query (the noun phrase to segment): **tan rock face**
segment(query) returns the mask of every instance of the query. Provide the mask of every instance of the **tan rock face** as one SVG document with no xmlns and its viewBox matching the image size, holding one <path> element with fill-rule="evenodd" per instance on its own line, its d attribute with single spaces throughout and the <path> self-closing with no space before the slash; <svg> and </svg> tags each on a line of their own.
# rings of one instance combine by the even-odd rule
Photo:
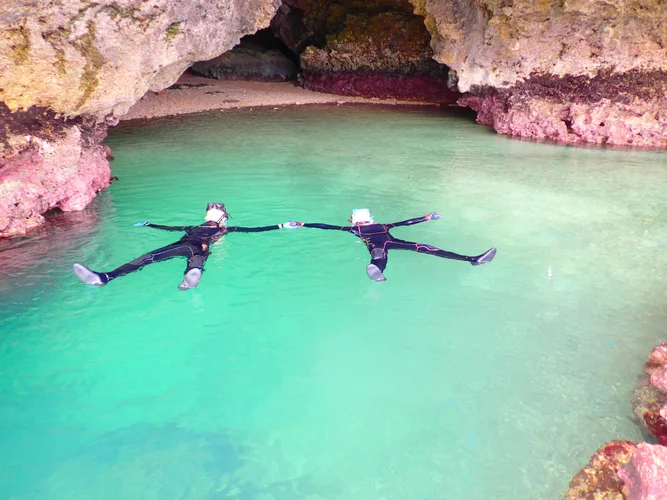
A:
<svg viewBox="0 0 667 500">
<path fill-rule="evenodd" d="M 42 1 L 13 0 L 0 3 L 0 98 L 12 111 L 37 106 L 49 107 L 55 111 L 70 116 L 86 114 L 102 117 L 110 114 L 121 115 L 148 90 L 160 90 L 172 84 L 192 62 L 213 58 L 230 49 L 245 35 L 267 26 L 280 4 L 280 0 L 228 0 L 214 1 L 122 0 L 94 3 L 81 0 L 48 0 Z"/>
<path fill-rule="evenodd" d="M 458 0 L 444 1 L 412 0 L 416 13 L 425 16 L 427 27 L 431 33 L 435 59 L 457 71 L 459 91 L 466 92 L 476 86 L 509 87 L 533 74 L 543 74 L 561 77 L 568 75 L 583 75 L 592 77 L 602 70 L 612 70 L 619 73 L 635 70 L 650 72 L 664 70 L 667 57 L 667 4 L 660 0 L 611 0 L 603 2 L 588 0 Z"/>
<path fill-rule="evenodd" d="M 534 139 L 548 139 L 563 143 L 584 143 L 667 148 L 667 117 L 665 113 L 667 81 L 667 4 L 659 0 L 612 0 L 601 2 L 590 0 L 454 0 L 450 2 L 414 0 L 415 12 L 425 16 L 436 59 L 456 71 L 459 91 L 470 93 L 458 103 L 478 111 L 478 122 L 492 126 L 499 133 Z"/>
<path fill-rule="evenodd" d="M 0 237 L 25 233 L 43 222 L 42 214 L 49 209 L 81 210 L 94 198 L 96 192 L 108 186 L 110 176 L 107 149 L 100 144 L 107 130 L 94 125 L 103 119 L 112 124 L 149 90 L 160 90 L 172 84 L 193 62 L 213 58 L 230 49 L 244 36 L 268 26 L 281 0 L 221 0 L 217 1 L 119 0 L 112 2 L 93 2 L 82 0 L 10 0 L 0 2 L 0 118 L 5 127 L 0 130 Z M 73 124 L 65 117 L 78 117 Z"/>
</svg>

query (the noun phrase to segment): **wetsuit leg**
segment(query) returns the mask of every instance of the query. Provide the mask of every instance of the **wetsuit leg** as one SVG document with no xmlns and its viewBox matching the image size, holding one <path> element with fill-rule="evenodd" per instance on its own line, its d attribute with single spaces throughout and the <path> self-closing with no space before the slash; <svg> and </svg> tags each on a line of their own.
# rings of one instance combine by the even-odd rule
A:
<svg viewBox="0 0 667 500">
<path fill-rule="evenodd" d="M 411 242 L 393 238 L 393 239 L 387 242 L 385 246 L 387 250 L 392 249 L 405 250 L 409 250 L 436 256 L 443 258 L 474 263 L 475 257 L 466 256 L 443 250 L 433 246 L 421 243 Z"/>
<path fill-rule="evenodd" d="M 388 255 L 382 246 L 368 244 L 367 247 L 372 258 L 366 269 L 368 277 L 375 281 L 385 281 L 386 279 L 383 274 L 387 264 Z"/>
<path fill-rule="evenodd" d="M 179 256 L 184 256 L 190 259 L 204 252 L 200 244 L 184 242 L 177 242 L 170 245 L 157 249 L 142 256 L 109 272 L 96 272 L 80 264 L 74 264 L 73 269 L 75 273 L 80 280 L 87 284 L 97 286 L 103 286 L 113 279 L 137 271 L 146 265 Z M 200 264 L 203 266 L 204 257 Z"/>
<path fill-rule="evenodd" d="M 178 287 L 181 290 L 185 290 L 196 287 L 200 282 L 203 271 L 204 264 L 210 252 L 199 247 L 197 253 L 188 259 L 188 263 L 184 275 L 185 273 L 184 279 Z"/>
</svg>

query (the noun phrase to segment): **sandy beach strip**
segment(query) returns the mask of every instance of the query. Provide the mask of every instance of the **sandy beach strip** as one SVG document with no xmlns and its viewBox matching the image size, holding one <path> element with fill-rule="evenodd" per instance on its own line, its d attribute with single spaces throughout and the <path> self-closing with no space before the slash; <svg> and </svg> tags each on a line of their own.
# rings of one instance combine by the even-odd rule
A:
<svg viewBox="0 0 667 500">
<path fill-rule="evenodd" d="M 296 86 L 295 82 L 265 82 L 230 80 L 219 80 L 202 77 L 186 71 L 172 87 L 159 92 L 148 92 L 122 117 L 120 121 L 140 120 L 208 111 L 266 106 L 280 106 L 314 104 L 340 104 L 353 103 L 395 105 L 412 105 L 439 106 L 434 103 L 424 103 L 374 98 L 351 97 L 314 92 Z"/>
</svg>

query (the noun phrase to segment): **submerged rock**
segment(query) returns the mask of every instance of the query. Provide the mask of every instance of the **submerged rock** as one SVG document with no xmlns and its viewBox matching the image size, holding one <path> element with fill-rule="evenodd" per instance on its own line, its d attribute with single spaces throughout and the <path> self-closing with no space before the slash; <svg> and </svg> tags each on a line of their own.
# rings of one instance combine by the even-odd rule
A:
<svg viewBox="0 0 667 500">
<path fill-rule="evenodd" d="M 667 343 L 663 343 L 654 348 L 649 356 L 644 368 L 646 376 L 640 377 L 638 385 L 634 392 L 633 405 L 633 410 L 637 420 L 644 431 L 654 436 L 660 444 L 667 445 Z"/>
<path fill-rule="evenodd" d="M 667 499 L 667 447 L 645 443 L 640 443 L 632 456 L 631 461 L 620 469 L 618 474 L 624 484 L 623 490 L 627 500 L 658 500 Z"/>
<path fill-rule="evenodd" d="M 611 441 L 598 449 L 589 462 L 572 480 L 564 500 L 624 500 L 623 489 L 623 483 L 618 473 L 621 467 L 629 462 L 637 446 L 634 442 L 627 441 Z"/>
</svg>

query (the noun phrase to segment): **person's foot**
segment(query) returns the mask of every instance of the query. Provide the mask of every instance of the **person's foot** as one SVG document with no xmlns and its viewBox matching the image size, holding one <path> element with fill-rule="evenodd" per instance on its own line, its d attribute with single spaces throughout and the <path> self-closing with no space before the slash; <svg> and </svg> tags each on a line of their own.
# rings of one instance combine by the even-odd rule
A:
<svg viewBox="0 0 667 500">
<path fill-rule="evenodd" d="M 485 264 L 491 262 L 495 256 L 497 251 L 496 248 L 491 248 L 486 252 L 480 255 L 473 258 L 470 262 L 474 266 Z"/>
<path fill-rule="evenodd" d="M 198 285 L 201 279 L 202 271 L 198 268 L 193 268 L 186 273 L 182 282 L 177 286 L 181 290 L 185 290 L 189 289 L 194 288 Z"/>
<path fill-rule="evenodd" d="M 380 281 L 385 281 L 386 279 L 383 274 L 379 267 L 372 263 L 367 266 L 366 271 L 369 278 L 375 281 L 382 282 Z"/>
<path fill-rule="evenodd" d="M 88 268 L 80 264 L 76 263 L 73 266 L 73 270 L 75 274 L 80 280 L 86 284 L 96 286 L 103 286 L 108 283 L 109 280 L 103 274 L 95 272 Z"/>
</svg>

